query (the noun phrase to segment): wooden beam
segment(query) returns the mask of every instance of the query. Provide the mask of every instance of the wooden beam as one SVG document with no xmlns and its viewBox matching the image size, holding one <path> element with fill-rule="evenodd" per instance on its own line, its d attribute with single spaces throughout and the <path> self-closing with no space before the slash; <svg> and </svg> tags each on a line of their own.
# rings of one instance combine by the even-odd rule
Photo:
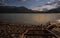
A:
<svg viewBox="0 0 60 38">
<path fill-rule="evenodd" d="M 47 29 L 45 29 L 54 35 L 58 38 L 59 36 L 54 33 L 51 31 Z"/>
</svg>

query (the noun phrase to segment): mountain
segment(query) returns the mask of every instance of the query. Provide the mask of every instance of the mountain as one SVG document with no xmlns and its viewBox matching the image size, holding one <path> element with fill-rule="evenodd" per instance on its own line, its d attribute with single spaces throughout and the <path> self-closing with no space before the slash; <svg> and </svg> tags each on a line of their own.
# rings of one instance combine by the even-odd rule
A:
<svg viewBox="0 0 60 38">
<path fill-rule="evenodd" d="M 46 11 L 44 12 L 47 13 L 60 13 L 60 7 L 57 8 Z"/>
<path fill-rule="evenodd" d="M 0 6 L 0 12 L 3 13 L 32 13 L 33 12 L 34 14 L 34 11 L 23 6 L 19 7 L 11 6 Z"/>
<path fill-rule="evenodd" d="M 0 6 L 0 12 L 3 13 L 14 12 L 16 12 L 16 7 L 14 6 Z"/>
<path fill-rule="evenodd" d="M 60 11 L 60 7 L 53 9 L 49 10 L 43 9 L 47 11 L 43 11 L 33 10 L 29 9 L 23 6 L 19 7 L 13 6 L 0 6 L 0 13 L 59 13 Z"/>
<path fill-rule="evenodd" d="M 33 12 L 34 14 L 34 11 L 23 6 L 19 7 L 17 7 L 17 12 L 25 13 L 29 13 Z"/>
</svg>

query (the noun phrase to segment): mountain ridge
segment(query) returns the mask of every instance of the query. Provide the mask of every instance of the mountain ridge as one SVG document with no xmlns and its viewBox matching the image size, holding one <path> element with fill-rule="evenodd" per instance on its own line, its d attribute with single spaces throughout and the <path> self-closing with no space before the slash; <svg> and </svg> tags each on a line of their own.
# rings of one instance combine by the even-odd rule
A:
<svg viewBox="0 0 60 38">
<path fill-rule="evenodd" d="M 60 11 L 60 7 L 58 7 L 58 8 L 45 11 L 40 11 L 29 9 L 23 6 L 19 7 L 13 6 L 0 6 L 0 12 L 3 13 L 59 13 Z"/>
</svg>

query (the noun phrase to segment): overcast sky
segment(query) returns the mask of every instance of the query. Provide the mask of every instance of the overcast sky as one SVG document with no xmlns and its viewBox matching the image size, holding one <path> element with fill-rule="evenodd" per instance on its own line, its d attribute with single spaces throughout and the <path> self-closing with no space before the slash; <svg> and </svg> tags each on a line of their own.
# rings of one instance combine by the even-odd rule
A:
<svg viewBox="0 0 60 38">
<path fill-rule="evenodd" d="M 46 23 L 50 21 L 59 20 L 60 18 L 60 14 L 0 14 L 0 21 L 6 22 L 17 23 L 24 23 L 31 24 L 35 24 Z"/>
<path fill-rule="evenodd" d="M 49 1 L 50 0 L 8 0 L 7 5 L 9 5 L 20 6 L 31 7 L 41 6 L 42 5 Z"/>
<path fill-rule="evenodd" d="M 9 6 L 19 6 L 20 7 L 20 6 L 23 6 L 25 7 L 33 10 L 35 9 L 35 10 L 39 10 L 40 11 L 41 8 L 43 9 L 44 8 L 50 9 L 51 8 L 52 9 L 52 8 L 56 8 L 58 6 L 58 2 L 57 1 L 60 1 L 60 0 L 8 0 L 7 2 L 6 0 L 2 0 L 3 1 L 2 3 L 5 5 L 9 5 Z M 51 3 L 51 5 L 46 5 L 47 3 Z M 1 3 L 1 0 L 0 0 L 0 3 Z M 6 2 L 4 3 L 4 1 Z M 60 5 L 60 2 L 59 5 Z M 40 8 L 40 7 L 42 7 Z"/>
</svg>

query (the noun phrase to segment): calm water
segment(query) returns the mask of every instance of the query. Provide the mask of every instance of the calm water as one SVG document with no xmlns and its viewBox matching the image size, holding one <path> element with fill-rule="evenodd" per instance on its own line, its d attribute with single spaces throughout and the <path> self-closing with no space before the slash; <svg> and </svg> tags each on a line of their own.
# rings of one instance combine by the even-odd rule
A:
<svg viewBox="0 0 60 38">
<path fill-rule="evenodd" d="M 30 13 L 32 14 L 28 13 L 23 14 L 21 13 L 15 13 L 11 14 L 12 13 L 8 14 L 0 14 L 0 21 L 4 22 L 15 23 L 25 23 L 30 24 L 34 24 L 47 23 L 48 21 L 52 21 L 60 19 L 60 13 L 56 14 L 55 13 L 49 14 L 34 14 Z"/>
</svg>

